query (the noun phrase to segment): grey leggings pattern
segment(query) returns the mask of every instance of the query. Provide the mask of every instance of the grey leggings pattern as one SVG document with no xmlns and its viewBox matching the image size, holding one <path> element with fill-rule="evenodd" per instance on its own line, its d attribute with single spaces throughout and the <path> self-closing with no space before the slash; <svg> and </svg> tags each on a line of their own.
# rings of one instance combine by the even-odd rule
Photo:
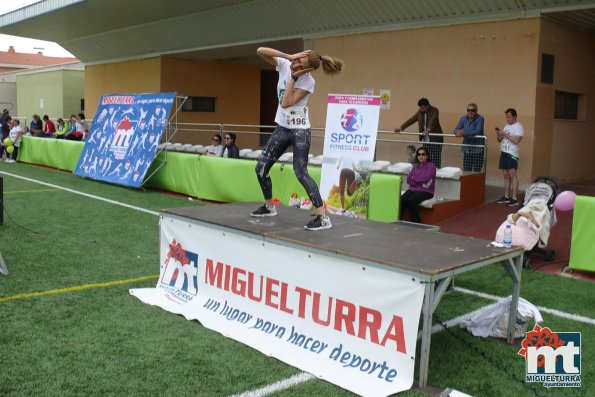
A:
<svg viewBox="0 0 595 397">
<path fill-rule="evenodd" d="M 269 172 L 273 165 L 289 146 L 293 146 L 293 169 L 297 178 L 304 188 L 315 208 L 319 208 L 323 206 L 322 199 L 318 187 L 307 171 L 308 157 L 311 139 L 311 134 L 310 129 L 289 129 L 281 126 L 277 126 L 265 147 L 255 169 L 265 200 L 272 200 L 272 183 Z"/>
</svg>

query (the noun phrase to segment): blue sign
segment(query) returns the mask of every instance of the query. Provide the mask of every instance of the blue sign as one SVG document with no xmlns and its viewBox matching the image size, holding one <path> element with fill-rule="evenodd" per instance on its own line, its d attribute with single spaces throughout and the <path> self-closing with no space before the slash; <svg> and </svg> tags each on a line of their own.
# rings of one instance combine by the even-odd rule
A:
<svg viewBox="0 0 595 397">
<path fill-rule="evenodd" d="M 172 106 L 175 100 L 175 93 L 157 93 L 155 94 L 118 94 L 102 96 L 87 139 L 74 173 L 80 176 L 136 188 L 140 187 L 148 169 L 155 158 L 162 134 L 169 119 Z"/>
</svg>

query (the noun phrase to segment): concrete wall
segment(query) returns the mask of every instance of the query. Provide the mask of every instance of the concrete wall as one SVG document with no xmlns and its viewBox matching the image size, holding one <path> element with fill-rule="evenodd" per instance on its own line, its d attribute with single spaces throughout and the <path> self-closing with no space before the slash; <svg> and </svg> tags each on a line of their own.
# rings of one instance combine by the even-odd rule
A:
<svg viewBox="0 0 595 397">
<path fill-rule="evenodd" d="M 537 83 L 535 151 L 533 169 L 533 175 L 553 175 L 562 183 L 593 181 L 595 166 L 595 150 L 595 103 L 592 99 L 595 94 L 595 36 L 542 19 L 540 37 L 539 58 L 541 62 L 541 53 L 555 55 L 554 80 L 553 84 L 543 84 L 539 82 L 541 67 L 537 76 Z M 578 120 L 554 120 L 554 103 L 556 90 L 580 94 Z"/>
<path fill-rule="evenodd" d="M 216 111 L 212 113 L 179 111 L 178 116 L 179 122 L 194 123 L 218 123 L 259 125 L 260 95 L 260 68 L 254 65 L 231 64 L 184 59 L 172 57 L 162 57 L 161 90 L 165 92 L 176 92 L 182 96 L 203 96 L 216 98 Z M 177 137 L 176 141 L 197 144 L 209 144 L 212 133 L 192 134 L 181 131 Z M 258 137 L 242 135 L 242 141 L 238 139 L 237 144 L 241 147 L 258 147 Z"/>
<path fill-rule="evenodd" d="M 64 116 L 68 114 L 80 112 L 80 100 L 83 96 L 83 78 L 84 72 L 80 71 L 66 70 L 51 71 L 27 74 L 21 74 L 17 75 L 17 89 L 18 115 L 30 119 L 33 114 L 39 114 L 41 118 L 45 113 L 53 119 Z"/>
<path fill-rule="evenodd" d="M 97 110 L 99 100 L 102 95 L 113 94 L 127 94 L 160 92 L 161 86 L 160 82 L 161 76 L 161 59 L 157 57 L 139 60 L 97 65 L 90 65 L 85 67 L 85 113 L 87 120 L 93 118 Z"/>
<path fill-rule="evenodd" d="M 84 72 L 68 70 L 63 70 L 63 112 L 62 116 L 67 117 L 72 114 L 77 114 L 84 110 L 81 107 L 81 101 L 84 97 Z"/>
<path fill-rule="evenodd" d="M 345 61 L 345 69 L 337 76 L 324 76 L 321 70 L 313 72 L 317 82 L 316 89 L 310 100 L 311 123 L 315 127 L 324 127 L 326 116 L 326 98 L 329 93 L 362 94 L 364 88 L 373 88 L 377 96 L 380 89 L 390 89 L 392 93 L 390 110 L 381 110 L 379 129 L 392 131 L 416 111 L 418 98 L 426 97 L 439 109 L 443 130 L 450 134 L 469 102 L 475 102 L 486 120 L 485 133 L 489 138 L 486 183 L 501 186 L 502 176 L 498 169 L 499 145 L 495 138 L 494 128 L 505 125 L 504 110 L 510 107 L 516 108 L 526 133 L 521 144 L 519 176 L 521 185 L 528 186 L 537 175 L 551 175 L 565 182 L 581 181 L 593 178 L 589 172 L 594 168 L 595 156 L 589 156 L 585 167 L 577 167 L 574 162 L 575 144 L 593 148 L 593 101 L 588 101 L 595 89 L 594 69 L 595 43 L 593 35 L 566 28 L 540 18 L 423 28 L 307 40 L 305 47 L 314 49 L 322 54 L 335 56 Z M 86 67 L 85 88 L 86 110 L 90 119 L 102 94 L 174 91 L 181 95 L 198 96 L 213 96 L 217 98 L 217 111 L 213 113 L 179 112 L 179 121 L 196 123 L 259 124 L 260 74 L 257 66 L 191 60 L 167 56 L 163 57 L 101 65 L 94 65 Z M 584 94 L 578 121 L 553 120 L 553 105 L 555 89 Z M 542 51 L 557 56 L 554 85 L 540 84 L 540 63 Z M 210 131 L 198 134 L 180 131 L 175 140 L 185 143 L 209 143 Z M 380 142 L 377 152 L 377 160 L 391 159 L 396 146 Z M 415 139 L 404 135 L 381 134 L 382 139 Z M 242 147 L 257 147 L 258 143 L 255 135 L 254 141 L 237 143 Z M 321 139 L 314 139 L 313 150 L 318 154 Z M 445 142 L 460 143 L 460 138 L 448 137 Z M 407 131 L 417 131 L 414 124 Z"/>
<path fill-rule="evenodd" d="M 533 132 L 534 128 L 537 62 L 540 20 L 535 18 L 523 20 L 416 29 L 318 39 L 306 44 L 319 52 L 345 60 L 345 69 L 341 74 L 331 77 L 323 75 L 321 71 L 316 71 L 317 91 L 310 100 L 312 125 L 324 126 L 326 113 L 326 94 L 331 93 L 361 94 L 364 88 L 374 88 L 376 96 L 380 89 L 390 89 L 392 93 L 391 110 L 381 110 L 380 130 L 392 130 L 399 126 L 417 110 L 417 100 L 422 97 L 428 98 L 431 104 L 439 108 L 441 125 L 445 132 L 452 132 L 459 118 L 466 113 L 466 105 L 472 101 L 478 104 L 480 113 L 486 118 L 485 133 L 489 137 L 487 171 L 488 183 L 501 184 L 501 173 L 498 169 L 499 145 L 495 138 L 494 127 L 505 125 L 504 110 L 510 107 L 516 108 L 526 133 L 521 145 L 521 158 L 519 174 L 522 183 L 529 183 L 532 177 Z M 416 123 L 407 130 L 418 131 Z M 460 139 L 447 139 L 460 144 Z"/>
</svg>

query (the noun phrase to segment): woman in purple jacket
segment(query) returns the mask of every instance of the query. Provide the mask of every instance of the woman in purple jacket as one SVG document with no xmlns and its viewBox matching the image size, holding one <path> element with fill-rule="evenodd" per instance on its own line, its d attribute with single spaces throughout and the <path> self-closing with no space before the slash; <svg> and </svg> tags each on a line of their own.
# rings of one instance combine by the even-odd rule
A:
<svg viewBox="0 0 595 397">
<path fill-rule="evenodd" d="M 407 181 L 409 188 L 401 197 L 401 220 L 404 208 L 410 209 L 411 217 L 411 221 L 416 223 L 420 222 L 418 206 L 421 202 L 432 198 L 434 194 L 436 175 L 436 167 L 433 163 L 428 161 L 427 150 L 423 147 L 419 147 L 416 152 L 416 159 L 407 177 Z"/>
<path fill-rule="evenodd" d="M 234 133 L 226 133 L 224 139 L 224 143 L 225 145 L 223 150 L 222 157 L 233 158 L 239 158 L 239 149 L 235 143 L 236 139 L 236 134 Z"/>
</svg>

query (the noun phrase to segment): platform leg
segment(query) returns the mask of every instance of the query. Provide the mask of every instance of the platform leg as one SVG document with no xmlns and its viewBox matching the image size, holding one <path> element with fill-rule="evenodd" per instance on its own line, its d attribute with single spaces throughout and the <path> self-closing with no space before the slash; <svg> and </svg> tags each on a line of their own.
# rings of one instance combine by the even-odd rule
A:
<svg viewBox="0 0 595 397">
<path fill-rule="evenodd" d="M 422 388 L 427 385 L 430 349 L 431 339 L 432 319 L 434 304 L 434 282 L 429 282 L 425 284 L 425 291 L 422 309 L 423 325 L 421 339 L 420 361 L 418 387 Z"/>
<path fill-rule="evenodd" d="M 513 282 L 513 290 L 511 299 L 511 303 L 509 315 L 509 319 L 507 340 L 509 344 L 513 343 L 515 338 L 514 333 L 517 315 L 520 292 L 521 274 L 523 262 L 523 255 L 520 255 L 515 258 L 508 260 L 509 272 Z"/>
</svg>

